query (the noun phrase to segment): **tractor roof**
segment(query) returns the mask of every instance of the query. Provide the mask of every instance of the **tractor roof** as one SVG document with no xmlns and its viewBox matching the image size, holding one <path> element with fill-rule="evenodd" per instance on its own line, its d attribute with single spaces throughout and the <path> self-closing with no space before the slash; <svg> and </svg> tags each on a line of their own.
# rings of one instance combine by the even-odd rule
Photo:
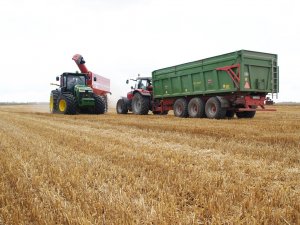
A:
<svg viewBox="0 0 300 225">
<path fill-rule="evenodd" d="M 75 73 L 69 72 L 65 72 L 61 75 L 66 75 L 79 76 L 83 76 L 81 75 L 87 76 L 87 74 L 85 73 Z"/>
<path fill-rule="evenodd" d="M 152 80 L 152 77 L 137 77 L 136 80 Z"/>
</svg>

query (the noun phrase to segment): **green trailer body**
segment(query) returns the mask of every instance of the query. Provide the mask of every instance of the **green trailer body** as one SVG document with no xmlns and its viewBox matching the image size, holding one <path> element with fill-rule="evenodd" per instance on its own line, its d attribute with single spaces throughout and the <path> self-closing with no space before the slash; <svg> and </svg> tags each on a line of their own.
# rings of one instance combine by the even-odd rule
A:
<svg viewBox="0 0 300 225">
<path fill-rule="evenodd" d="M 242 50 L 234 52 L 200 60 L 153 71 L 152 73 L 153 91 L 153 98 L 157 99 L 176 98 L 182 96 L 203 96 L 226 95 L 236 93 L 260 94 L 265 94 L 269 93 L 276 94 L 279 92 L 279 69 L 277 65 L 277 55 L 273 54 L 251 51 Z"/>
</svg>

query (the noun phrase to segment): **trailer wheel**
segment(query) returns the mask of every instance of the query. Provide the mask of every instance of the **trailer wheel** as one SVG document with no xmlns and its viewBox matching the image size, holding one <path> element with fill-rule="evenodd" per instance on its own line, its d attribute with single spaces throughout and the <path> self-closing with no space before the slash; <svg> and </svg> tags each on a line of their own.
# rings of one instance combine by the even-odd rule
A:
<svg viewBox="0 0 300 225">
<path fill-rule="evenodd" d="M 123 99 L 119 99 L 116 106 L 116 110 L 118 114 L 126 114 L 128 113 L 128 109 L 126 101 Z"/>
<path fill-rule="evenodd" d="M 226 112 L 226 116 L 228 119 L 232 119 L 234 116 L 235 112 L 232 110 L 227 110 Z"/>
<path fill-rule="evenodd" d="M 59 92 L 57 90 L 53 90 L 52 92 L 51 90 L 50 99 L 50 112 L 52 113 L 56 113 L 57 111 L 57 103 Z"/>
<path fill-rule="evenodd" d="M 107 95 L 103 95 L 99 97 L 103 98 L 102 99 L 105 105 L 105 112 L 109 111 L 108 110 L 108 99 Z"/>
<path fill-rule="evenodd" d="M 226 109 L 222 108 L 221 105 L 221 104 L 217 97 L 210 97 L 206 103 L 205 108 L 205 112 L 208 118 L 213 119 L 221 119 L 225 118 L 226 114 Z"/>
<path fill-rule="evenodd" d="M 174 114 L 176 117 L 180 117 L 184 118 L 188 116 L 188 104 L 186 100 L 187 99 L 181 98 L 176 100 L 173 106 Z"/>
<path fill-rule="evenodd" d="M 153 111 L 152 113 L 155 115 L 167 115 L 169 111 L 167 110 L 162 111 L 164 112 L 158 111 Z"/>
<path fill-rule="evenodd" d="M 236 112 L 237 117 L 240 118 L 253 118 L 255 116 L 256 112 L 257 111 L 243 111 L 239 112 Z"/>
<path fill-rule="evenodd" d="M 188 113 L 190 117 L 195 118 L 203 118 L 205 114 L 205 105 L 202 99 L 200 98 L 194 98 L 192 99 L 191 99 L 188 105 Z"/>
<path fill-rule="evenodd" d="M 133 98 L 132 101 L 132 110 L 134 114 L 139 115 L 144 115 L 148 114 L 149 110 L 149 97 L 144 96 L 140 95 L 142 94 L 136 93 Z"/>
<path fill-rule="evenodd" d="M 94 98 L 95 102 L 94 111 L 95 114 L 104 114 L 105 112 L 106 106 L 105 108 L 105 103 L 102 97 L 100 96 L 95 95 Z"/>
<path fill-rule="evenodd" d="M 62 114 L 67 114 L 72 115 L 76 114 L 76 105 L 77 105 L 75 97 L 71 94 L 61 94 L 58 100 L 58 112 Z"/>
</svg>

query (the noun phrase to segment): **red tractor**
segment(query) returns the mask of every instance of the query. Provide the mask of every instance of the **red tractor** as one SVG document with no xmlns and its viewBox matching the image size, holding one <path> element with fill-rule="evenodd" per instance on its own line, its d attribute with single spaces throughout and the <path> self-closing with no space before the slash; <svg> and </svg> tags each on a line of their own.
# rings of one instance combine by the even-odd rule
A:
<svg viewBox="0 0 300 225">
<path fill-rule="evenodd" d="M 93 93 L 94 93 L 102 98 L 105 103 L 105 111 L 107 111 L 108 107 L 108 100 L 107 95 L 108 93 L 111 94 L 110 89 L 110 80 L 102 76 L 96 74 L 88 70 L 86 66 L 85 65 L 85 61 L 81 55 L 79 54 L 75 54 L 72 59 L 73 59 L 79 68 L 81 72 L 87 74 L 88 78 L 87 83 L 87 85 L 93 89 Z"/>
<path fill-rule="evenodd" d="M 138 77 L 135 79 L 130 79 L 130 80 L 135 81 L 135 87 L 131 86 L 131 91 L 127 93 L 127 97 L 124 97 L 118 100 L 116 109 L 118 114 L 125 114 L 129 112 L 127 111 L 131 111 L 135 114 L 140 115 L 144 115 L 148 114 L 149 110 L 152 110 L 153 114 L 167 114 L 168 112 L 167 110 L 162 112 L 160 111 L 153 111 L 152 106 L 152 93 L 153 89 L 152 82 L 152 78 L 150 77 Z M 127 85 L 129 81 L 129 80 L 126 81 Z"/>
</svg>

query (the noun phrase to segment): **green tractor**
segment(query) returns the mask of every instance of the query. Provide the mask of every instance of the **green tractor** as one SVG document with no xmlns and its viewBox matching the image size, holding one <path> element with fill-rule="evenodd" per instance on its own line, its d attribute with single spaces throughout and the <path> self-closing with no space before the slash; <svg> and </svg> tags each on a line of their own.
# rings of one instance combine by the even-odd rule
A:
<svg viewBox="0 0 300 225">
<path fill-rule="evenodd" d="M 50 109 L 51 113 L 55 113 L 66 114 L 72 115 L 78 113 L 82 113 L 101 114 L 105 113 L 105 103 L 103 99 L 99 96 L 93 93 L 93 89 L 87 85 L 88 78 L 87 74 L 81 73 L 63 73 L 60 77 L 56 77 L 56 81 L 60 81 L 59 88 L 51 91 L 50 100 Z"/>
</svg>

